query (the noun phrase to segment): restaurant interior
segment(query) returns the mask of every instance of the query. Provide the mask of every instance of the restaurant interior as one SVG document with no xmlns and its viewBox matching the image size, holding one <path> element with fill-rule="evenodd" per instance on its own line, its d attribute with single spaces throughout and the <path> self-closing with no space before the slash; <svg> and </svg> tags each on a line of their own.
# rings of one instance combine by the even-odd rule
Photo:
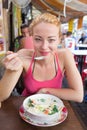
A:
<svg viewBox="0 0 87 130">
<path fill-rule="evenodd" d="M 21 31 L 20 28 L 21 24 L 26 23 L 31 23 L 34 18 L 38 15 L 44 12 L 49 12 L 57 16 L 60 20 L 62 24 L 63 28 L 62 29 L 62 33 L 66 33 L 67 31 L 71 31 L 73 35 L 74 38 L 78 37 L 76 46 L 76 50 L 73 51 L 73 52 L 75 59 L 76 65 L 78 68 L 80 72 L 84 86 L 84 99 L 82 103 L 73 102 L 69 102 L 72 107 L 74 112 L 77 116 L 82 124 L 83 129 L 82 129 L 79 127 L 78 126 L 78 122 L 76 128 L 67 126 L 67 128 L 75 130 L 80 129 L 78 130 L 86 130 L 87 128 L 87 42 L 86 44 L 78 43 L 78 40 L 83 32 L 86 34 L 86 38 L 87 36 L 87 22 L 85 19 L 85 24 L 83 24 L 84 22 L 83 20 L 86 15 L 87 17 L 87 0 L 25 0 L 21 0 L 21 2 L 18 0 L 18 2 L 17 4 L 17 0 L 0 0 L 0 53 L 8 50 L 14 51 L 15 44 L 14 43 L 14 39 L 19 35 L 21 35 Z M 1 63 L 0 64 L 0 79 L 1 79 L 5 70 L 5 69 Z M 63 84 L 63 86 L 69 87 L 67 82 L 66 77 L 64 77 Z M 6 122 L 5 122 L 7 126 L 6 130 L 13 130 L 9 128 Z M 26 124 L 22 127 L 27 129 L 28 129 L 28 127 Z M 62 49 L 62 45 L 61 42 L 59 47 L 58 45 L 58 48 Z M 60 129 L 58 130 L 67 130 L 69 129 L 64 129 L 59 126 Z M 17 86 L 21 86 L 21 83 L 19 82 L 18 82 Z M 44 128 L 41 129 L 36 127 L 36 129 L 37 130 L 43 130 Z M 1 110 L 2 112 L 7 109 L 3 106 L 4 110 Z M 31 130 L 34 130 L 35 128 L 31 126 Z M 1 118 L 2 116 L 1 112 L 0 115 L 1 113 L 0 122 L 2 122 Z M 1 130 L 3 128 L 1 124 L 0 127 Z M 13 94 L 15 97 L 15 95 L 18 96 L 19 95 Z M 7 108 L 8 110 L 8 106 L 11 107 L 8 104 Z M 26 2 L 28 3 L 26 5 L 25 1 Z M 16 100 L 13 102 L 16 103 Z M 48 127 L 45 129 L 48 130 Z M 54 128 L 57 130 L 57 127 Z M 1 61 L 1 57 L 0 55 L 0 59 Z M 4 113 L 4 117 L 6 116 Z M 23 4 L 23 3 L 21 3 L 24 2 L 24 5 Z M 21 87 L 20 88 L 17 89 L 21 89 Z M 10 101 L 11 100 L 7 101 L 10 102 Z M 18 105 L 19 104 L 15 105 L 18 106 Z M 73 122 L 73 121 L 74 120 L 70 121 Z M 13 128 L 13 127 L 14 126 L 10 127 Z M 22 130 L 22 128 L 21 129 L 18 130 Z"/>
</svg>

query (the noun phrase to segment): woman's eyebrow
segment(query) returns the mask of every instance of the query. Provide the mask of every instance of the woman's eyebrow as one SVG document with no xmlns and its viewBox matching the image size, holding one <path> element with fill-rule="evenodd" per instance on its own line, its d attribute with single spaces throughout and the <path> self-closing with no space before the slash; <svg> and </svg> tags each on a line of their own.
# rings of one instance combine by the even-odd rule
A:
<svg viewBox="0 0 87 130">
<path fill-rule="evenodd" d="M 56 36 L 50 36 L 47 38 L 56 38 Z"/>
<path fill-rule="evenodd" d="M 56 36 L 48 36 L 48 39 L 52 38 L 56 38 Z M 37 35 L 33 36 L 35 37 L 42 38 L 41 36 Z"/>
<path fill-rule="evenodd" d="M 33 36 L 35 37 L 42 38 L 41 36 L 37 35 Z"/>
</svg>

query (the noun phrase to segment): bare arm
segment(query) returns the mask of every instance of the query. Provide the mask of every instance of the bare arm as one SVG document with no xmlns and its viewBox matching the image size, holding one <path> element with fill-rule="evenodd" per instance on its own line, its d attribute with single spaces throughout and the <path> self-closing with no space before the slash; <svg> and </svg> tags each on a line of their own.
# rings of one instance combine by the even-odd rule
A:
<svg viewBox="0 0 87 130">
<path fill-rule="evenodd" d="M 19 59 L 17 54 L 15 53 L 10 52 L 8 56 L 4 59 L 4 64 L 6 68 L 6 69 L 5 73 L 0 81 L 0 102 L 1 102 L 7 98 L 9 97 L 17 82 L 21 74 L 23 69 L 23 65 L 20 59 Z"/>
</svg>

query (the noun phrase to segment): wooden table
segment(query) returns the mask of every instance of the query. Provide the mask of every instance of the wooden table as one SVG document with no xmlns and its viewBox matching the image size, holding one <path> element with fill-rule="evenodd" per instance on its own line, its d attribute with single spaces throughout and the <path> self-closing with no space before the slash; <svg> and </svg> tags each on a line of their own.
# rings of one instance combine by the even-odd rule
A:
<svg viewBox="0 0 87 130">
<path fill-rule="evenodd" d="M 56 125 L 57 126 L 48 127 L 44 127 L 34 126 L 25 122 L 24 119 L 23 121 L 19 115 L 19 109 L 22 103 L 25 98 L 26 97 L 18 96 L 19 97 L 13 96 L 15 97 L 11 97 L 2 103 L 2 106 L 0 110 L 0 130 L 86 130 L 83 127 L 83 126 L 80 121 L 77 117 L 72 108 L 70 104 L 68 103 L 70 102 L 64 101 L 64 103 L 68 110 L 68 116 L 65 121 L 60 124 Z"/>
</svg>

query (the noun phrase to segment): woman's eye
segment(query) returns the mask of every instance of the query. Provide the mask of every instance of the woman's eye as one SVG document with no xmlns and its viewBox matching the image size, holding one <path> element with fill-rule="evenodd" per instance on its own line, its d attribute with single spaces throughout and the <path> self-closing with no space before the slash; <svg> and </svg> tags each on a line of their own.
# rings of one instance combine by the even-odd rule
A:
<svg viewBox="0 0 87 130">
<path fill-rule="evenodd" d="M 55 42 L 57 40 L 53 39 L 49 39 L 49 41 L 48 39 L 49 43 Z"/>
<path fill-rule="evenodd" d="M 41 39 L 39 38 L 35 38 L 35 41 L 41 41 Z"/>
</svg>

